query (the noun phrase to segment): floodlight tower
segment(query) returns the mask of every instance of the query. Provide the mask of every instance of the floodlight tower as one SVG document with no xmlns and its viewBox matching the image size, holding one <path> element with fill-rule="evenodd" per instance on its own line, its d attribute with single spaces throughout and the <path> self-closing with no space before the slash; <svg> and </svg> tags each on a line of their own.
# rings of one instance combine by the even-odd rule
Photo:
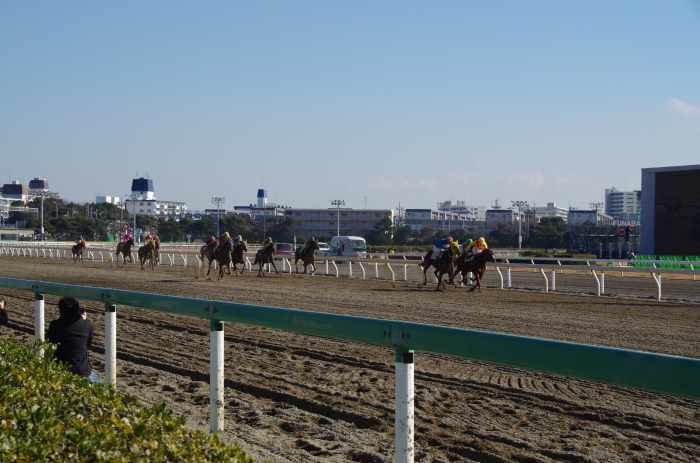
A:
<svg viewBox="0 0 700 463">
<path fill-rule="evenodd" d="M 518 220 L 519 225 L 518 234 L 518 246 L 519 250 L 520 250 L 522 246 L 521 223 L 522 219 L 521 221 L 522 216 L 521 212 L 523 208 L 527 208 L 529 206 L 527 201 L 511 201 L 513 207 L 517 207 L 519 213 Z"/>
<path fill-rule="evenodd" d="M 225 198 L 223 197 L 212 197 L 212 203 L 217 205 L 217 216 L 216 233 L 217 239 L 220 235 L 220 205 L 225 203 Z"/>
<path fill-rule="evenodd" d="M 331 200 L 332 205 L 337 207 L 337 235 L 335 236 L 340 236 L 339 231 L 339 221 L 340 223 L 339 216 L 340 218 L 339 213 L 340 206 L 346 205 L 344 200 Z"/>
</svg>

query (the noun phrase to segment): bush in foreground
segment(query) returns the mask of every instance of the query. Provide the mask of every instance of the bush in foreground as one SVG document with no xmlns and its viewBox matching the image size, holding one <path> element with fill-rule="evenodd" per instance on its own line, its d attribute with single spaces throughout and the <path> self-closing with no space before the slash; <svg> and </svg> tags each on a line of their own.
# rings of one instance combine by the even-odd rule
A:
<svg viewBox="0 0 700 463">
<path fill-rule="evenodd" d="M 211 435 L 184 427 L 186 417 L 175 417 L 164 403 L 145 408 L 134 397 L 115 391 L 112 387 L 93 383 L 84 378 L 72 374 L 52 358 L 55 345 L 36 343 L 35 348 L 43 347 L 46 351 L 45 357 L 36 356 L 31 348 L 14 344 L 13 339 L 0 339 L 0 462 L 253 462 L 238 445 L 222 443 L 217 435 Z"/>
</svg>

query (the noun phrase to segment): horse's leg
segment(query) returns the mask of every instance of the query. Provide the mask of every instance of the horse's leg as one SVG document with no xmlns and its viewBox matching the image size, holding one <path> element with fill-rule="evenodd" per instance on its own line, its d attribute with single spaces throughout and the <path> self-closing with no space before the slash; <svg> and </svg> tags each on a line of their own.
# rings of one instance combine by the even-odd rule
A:
<svg viewBox="0 0 700 463">
<path fill-rule="evenodd" d="M 275 270 L 276 274 L 280 274 L 279 273 L 274 262 L 274 259 L 272 259 L 271 258 L 270 263 L 273 267 Z"/>
</svg>

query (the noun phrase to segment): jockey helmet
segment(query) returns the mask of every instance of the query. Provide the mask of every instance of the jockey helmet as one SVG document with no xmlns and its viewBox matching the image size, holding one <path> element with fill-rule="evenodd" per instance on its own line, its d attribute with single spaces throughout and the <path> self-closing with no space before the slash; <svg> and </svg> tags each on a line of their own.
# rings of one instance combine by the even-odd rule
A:
<svg viewBox="0 0 700 463">
<path fill-rule="evenodd" d="M 271 244 L 273 241 L 271 237 L 268 237 L 267 239 Z"/>
<path fill-rule="evenodd" d="M 79 236 L 76 238 L 81 240 L 84 238 L 81 236 Z"/>
<path fill-rule="evenodd" d="M 241 234 L 240 236 L 239 234 L 236 238 L 237 241 L 243 241 L 242 238 Z"/>
<path fill-rule="evenodd" d="M 230 238 L 230 234 L 228 232 L 224 232 L 222 235 L 222 237 L 226 238 Z"/>
<path fill-rule="evenodd" d="M 451 242 L 453 241 L 453 237 L 449 236 L 447 238 L 447 242 Z"/>
<path fill-rule="evenodd" d="M 145 238 L 146 239 L 152 239 L 152 235 L 151 234 L 147 234 Z"/>
<path fill-rule="evenodd" d="M 132 236 L 132 234 L 131 233 L 127 233 L 126 236 L 127 238 L 131 238 Z"/>
</svg>

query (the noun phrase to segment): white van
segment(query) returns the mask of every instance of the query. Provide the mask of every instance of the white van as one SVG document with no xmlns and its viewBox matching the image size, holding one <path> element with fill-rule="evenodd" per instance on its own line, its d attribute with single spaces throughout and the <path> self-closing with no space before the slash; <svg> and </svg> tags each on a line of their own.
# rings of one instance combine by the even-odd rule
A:
<svg viewBox="0 0 700 463">
<path fill-rule="evenodd" d="M 356 236 L 335 236 L 331 238 L 330 249 L 327 253 L 328 255 L 332 255 L 356 257 L 365 256 L 367 249 L 366 242 L 364 238 Z"/>
</svg>

